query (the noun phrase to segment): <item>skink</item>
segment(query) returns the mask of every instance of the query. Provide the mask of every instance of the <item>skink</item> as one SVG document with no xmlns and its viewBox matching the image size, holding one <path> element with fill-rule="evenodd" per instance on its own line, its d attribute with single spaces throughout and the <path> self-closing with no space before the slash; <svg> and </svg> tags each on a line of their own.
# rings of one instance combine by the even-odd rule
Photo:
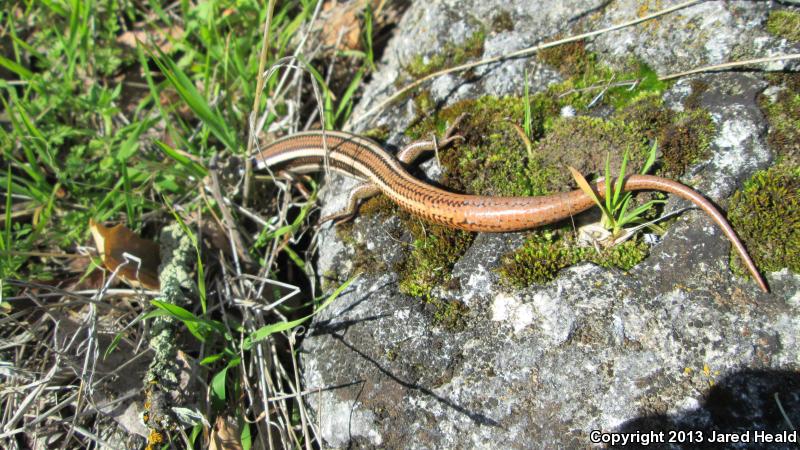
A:
<svg viewBox="0 0 800 450">
<path fill-rule="evenodd" d="M 376 143 L 364 137 L 342 132 L 307 131 L 286 136 L 269 145 L 255 156 L 258 166 L 279 173 L 306 173 L 330 169 L 362 181 L 350 195 L 347 208 L 342 212 L 322 220 L 344 219 L 355 213 L 359 200 L 382 193 L 402 208 L 431 222 L 458 229 L 480 232 L 506 232 L 530 229 L 562 220 L 586 210 L 594 205 L 593 200 L 581 190 L 536 197 L 501 197 L 466 195 L 449 192 L 426 183 L 412 176 L 404 166 L 412 162 L 422 153 L 448 144 L 461 136 L 446 136 L 441 142 L 431 141 L 419 142 L 402 149 L 395 158 Z M 742 243 L 724 216 L 706 199 L 696 191 L 676 181 L 650 175 L 633 175 L 626 178 L 623 187 L 624 191 L 657 190 L 674 194 L 690 201 L 706 212 L 718 225 L 737 251 L 750 273 L 764 292 L 768 292 L 768 288 Z M 604 181 L 597 181 L 596 191 L 601 197 L 605 192 Z"/>
</svg>

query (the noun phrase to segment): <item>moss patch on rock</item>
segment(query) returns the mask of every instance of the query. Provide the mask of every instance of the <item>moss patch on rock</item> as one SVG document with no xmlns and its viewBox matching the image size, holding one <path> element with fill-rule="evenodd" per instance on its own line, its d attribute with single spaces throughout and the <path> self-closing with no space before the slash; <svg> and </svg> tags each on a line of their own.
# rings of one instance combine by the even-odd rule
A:
<svg viewBox="0 0 800 450">
<path fill-rule="evenodd" d="M 788 10 L 775 10 L 770 13 L 767 23 L 767 31 L 776 36 L 795 41 L 800 41 L 800 12 Z"/>
<path fill-rule="evenodd" d="M 473 233 L 450 229 L 443 226 L 423 223 L 420 219 L 409 217 L 404 223 L 412 234 L 413 240 L 410 251 L 399 269 L 400 275 L 400 291 L 406 294 L 418 297 L 429 297 L 434 287 L 444 284 L 449 280 L 452 267 L 470 246 L 474 238 Z"/>
<path fill-rule="evenodd" d="M 446 44 L 443 49 L 439 54 L 428 56 L 418 55 L 412 58 L 411 62 L 405 67 L 405 71 L 413 78 L 420 78 L 443 69 L 465 63 L 469 60 L 479 58 L 483 53 L 486 36 L 485 31 L 479 30 L 474 33 L 462 43 L 457 45 L 453 44 Z"/>
<path fill-rule="evenodd" d="M 440 158 L 444 171 L 444 176 L 440 183 L 453 190 L 471 194 L 490 195 L 540 195 L 545 192 L 543 182 L 547 175 L 539 172 L 538 160 L 528 158 L 524 141 L 515 129 L 515 125 L 521 122 L 524 109 L 523 102 L 518 98 L 483 97 L 479 99 L 461 101 L 420 122 L 406 132 L 414 139 L 422 139 L 434 134 L 441 135 L 447 123 L 451 123 L 462 114 L 466 114 L 458 130 L 465 139 L 453 146 L 440 152 Z"/>
<path fill-rule="evenodd" d="M 780 88 L 772 102 L 766 95 L 760 96 L 759 103 L 767 118 L 769 126 L 769 133 L 767 137 L 768 144 L 780 160 L 796 165 L 800 164 L 800 74 L 794 73 L 790 74 L 775 74 L 768 77 L 770 84 Z"/>
<path fill-rule="evenodd" d="M 671 114 L 673 117 L 669 124 L 661 130 L 658 142 L 662 153 L 663 164 L 659 172 L 663 176 L 676 178 L 682 175 L 690 165 L 697 163 L 707 156 L 716 128 L 708 112 L 701 109 L 694 109 L 683 112 Z"/>
<path fill-rule="evenodd" d="M 547 231 L 540 231 L 531 233 L 521 248 L 505 256 L 498 271 L 505 283 L 515 287 L 523 287 L 536 283 L 544 283 L 553 279 L 561 269 L 583 262 L 591 262 L 607 268 L 615 267 L 624 270 L 628 270 L 637 264 L 648 255 L 648 246 L 638 239 L 633 239 L 606 249 L 598 250 L 592 247 L 583 247 L 578 245 L 569 230 L 561 228 Z"/>
<path fill-rule="evenodd" d="M 553 192 L 572 189 L 575 184 L 569 172 L 563 169 L 569 166 L 576 168 L 581 174 L 603 174 L 607 158 L 613 176 L 617 175 L 625 151 L 630 151 L 631 161 L 626 172 L 635 173 L 641 170 L 648 151 L 648 143 L 638 122 L 585 116 L 557 118 L 552 129 L 535 145 L 534 152 L 540 159 L 540 166 L 553 168 L 553 175 L 549 177 L 546 191 Z"/>
<path fill-rule="evenodd" d="M 450 284 L 452 267 L 468 249 L 474 239 L 475 234 L 425 222 L 402 211 L 400 217 L 413 239 L 410 251 L 396 269 L 400 275 L 399 288 L 400 292 L 422 299 L 432 311 L 432 322 L 450 331 L 460 331 L 465 327 L 467 314 L 469 310 L 463 303 L 455 300 L 444 300 L 432 294 L 435 287 Z"/>
<path fill-rule="evenodd" d="M 784 163 L 756 173 L 745 185 L 743 189 L 735 193 L 730 202 L 728 218 L 747 247 L 748 251 L 759 269 L 766 271 L 777 271 L 787 267 L 795 273 L 800 272 L 800 167 Z M 732 253 L 733 270 L 742 275 L 746 273 L 737 256 Z"/>
<path fill-rule="evenodd" d="M 456 332 L 464 330 L 467 324 L 467 316 L 469 312 L 469 308 L 464 304 L 457 300 L 445 300 L 432 297 L 428 297 L 425 301 L 429 306 L 433 308 L 433 323 L 451 332 Z"/>
<path fill-rule="evenodd" d="M 594 63 L 594 56 L 586 50 L 586 45 L 584 41 L 578 41 L 544 49 L 537 53 L 537 59 L 546 64 L 557 69 L 563 76 L 570 77 L 579 74 L 585 73 L 590 64 Z"/>
<path fill-rule="evenodd" d="M 509 11 L 505 10 L 500 10 L 491 20 L 491 30 L 496 33 L 500 33 L 514 30 L 513 15 Z"/>
<path fill-rule="evenodd" d="M 432 294 L 435 287 L 450 284 L 452 267 L 466 251 L 474 239 L 474 234 L 433 224 L 429 224 L 401 209 L 384 195 L 378 195 L 364 202 L 359 209 L 359 214 L 380 216 L 397 215 L 402 223 L 402 228 L 411 234 L 412 243 L 403 260 L 394 268 L 399 275 L 399 289 L 402 293 L 422 299 L 428 306 L 432 314 L 432 322 L 450 331 L 459 331 L 464 328 L 469 310 L 462 302 L 441 299 Z M 354 248 L 355 253 L 353 260 L 354 272 L 376 273 L 386 270 L 385 265 L 378 256 L 353 238 L 351 223 L 339 225 L 336 233 L 340 239 Z"/>
<path fill-rule="evenodd" d="M 776 163 L 773 167 L 755 173 L 731 199 L 728 211 L 728 218 L 747 247 L 750 254 L 759 269 L 763 271 L 776 271 L 786 268 L 800 274 L 800 74 L 772 74 L 767 77 L 770 85 L 779 89 L 771 95 L 761 95 L 759 103 L 766 116 L 769 126 L 767 141 L 776 158 Z M 738 275 L 747 275 L 737 255 L 731 253 L 731 267 Z"/>
</svg>

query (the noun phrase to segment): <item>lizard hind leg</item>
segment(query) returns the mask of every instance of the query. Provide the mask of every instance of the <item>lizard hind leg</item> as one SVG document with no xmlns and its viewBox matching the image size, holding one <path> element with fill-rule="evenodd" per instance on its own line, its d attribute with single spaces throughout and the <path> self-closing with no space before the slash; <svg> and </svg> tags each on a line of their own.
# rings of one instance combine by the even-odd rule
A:
<svg viewBox="0 0 800 450">
<path fill-rule="evenodd" d="M 360 201 L 376 195 L 380 193 L 379 187 L 373 183 L 369 182 L 365 182 L 356 186 L 349 195 L 347 205 L 345 208 L 335 213 L 325 216 L 320 219 L 320 224 L 330 221 L 334 221 L 336 224 L 348 221 L 356 214 L 358 207 Z"/>
<path fill-rule="evenodd" d="M 435 150 L 446 147 L 457 140 L 463 140 L 464 137 L 455 133 L 459 125 L 467 114 L 462 114 L 449 126 L 441 140 L 435 140 L 418 141 L 410 143 L 399 151 L 396 156 L 399 161 L 408 166 L 418 159 L 421 154 L 426 152 Z"/>
</svg>

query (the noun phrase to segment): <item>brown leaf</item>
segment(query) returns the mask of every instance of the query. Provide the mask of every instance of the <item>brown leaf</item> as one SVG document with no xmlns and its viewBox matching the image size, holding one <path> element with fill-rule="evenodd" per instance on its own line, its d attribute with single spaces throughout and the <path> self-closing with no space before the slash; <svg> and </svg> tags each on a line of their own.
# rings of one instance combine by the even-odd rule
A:
<svg viewBox="0 0 800 450">
<path fill-rule="evenodd" d="M 567 166 L 573 177 L 581 190 L 588 196 L 601 208 L 603 208 L 603 204 L 598 197 L 594 190 L 584 176 L 576 169 L 571 166 Z"/>
<path fill-rule="evenodd" d="M 222 416 L 218 416 L 216 419 L 215 424 L 210 437 L 209 450 L 242 450 L 242 446 L 239 440 L 240 431 L 231 418 L 226 418 Z"/>
<path fill-rule="evenodd" d="M 156 29 L 152 30 L 138 29 L 124 32 L 116 38 L 117 43 L 133 48 L 137 47 L 137 41 L 156 46 L 164 52 L 167 53 L 172 50 L 172 45 L 171 40 L 177 40 L 183 35 L 184 31 L 181 27 L 173 26 L 174 27 Z"/>
<path fill-rule="evenodd" d="M 358 13 L 363 10 L 367 2 L 363 0 L 353 2 L 343 3 L 332 1 L 327 2 L 322 6 L 324 21 L 324 25 L 322 29 L 322 38 L 323 44 L 330 47 L 338 45 L 337 48 L 342 49 L 355 50 L 360 47 L 360 41 L 361 25 L 358 18 Z"/>
<path fill-rule="evenodd" d="M 109 228 L 90 219 L 90 228 L 102 260 L 106 268 L 111 271 L 117 271 L 119 277 L 131 286 L 154 290 L 159 290 L 158 267 L 160 263 L 159 247 L 155 242 L 141 238 L 126 227 L 121 224 Z"/>
</svg>

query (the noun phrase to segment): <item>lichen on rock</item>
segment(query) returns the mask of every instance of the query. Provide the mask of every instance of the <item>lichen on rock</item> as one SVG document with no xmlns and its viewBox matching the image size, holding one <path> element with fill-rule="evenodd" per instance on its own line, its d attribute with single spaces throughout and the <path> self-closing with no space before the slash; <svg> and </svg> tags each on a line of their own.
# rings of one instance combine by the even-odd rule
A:
<svg viewBox="0 0 800 450">
<path fill-rule="evenodd" d="M 400 290 L 404 274 L 393 270 L 426 234 L 413 234 L 394 208 L 377 199 L 366 206 L 379 214 L 358 215 L 350 231 L 355 243 L 386 266 L 386 271 L 365 273 L 349 292 L 315 318 L 302 349 L 303 378 L 307 387 L 338 386 L 309 401 L 310 409 L 323 419 L 322 438 L 330 446 L 426 448 L 530 448 L 532 442 L 548 447 L 588 447 L 590 430 L 621 431 L 683 429 L 711 430 L 784 429 L 783 418 L 774 413 L 774 392 L 791 418 L 797 409 L 800 302 L 797 295 L 800 277 L 787 269 L 767 274 L 774 293 L 762 294 L 753 282 L 733 276 L 728 265 L 729 244 L 703 214 L 689 210 L 676 218 L 655 246 L 635 240 L 592 262 L 593 248 L 575 258 L 571 222 L 532 233 L 478 234 L 439 263 L 433 236 L 421 246 L 428 253 L 405 294 Z M 773 133 L 793 112 L 786 100 L 788 81 L 775 82 L 757 102 L 757 97 L 769 85 L 759 73 L 709 73 L 659 85 L 657 76 L 717 62 L 735 54 L 754 56 L 787 50 L 789 44 L 765 30 L 771 6 L 763 2 L 703 2 L 648 23 L 597 36 L 584 46 L 560 49 L 570 60 L 521 58 L 476 68 L 465 77 L 452 73 L 426 85 L 422 101 L 410 97 L 375 120 L 390 127 L 388 143 L 402 147 L 401 132 L 411 139 L 440 135 L 447 123 L 465 111 L 464 142 L 439 152 L 441 177 L 429 162 L 413 173 L 455 191 L 491 195 L 535 195 L 573 188 L 560 163 L 582 164 L 588 175 L 602 172 L 607 148 L 617 159 L 628 145 L 636 160 L 657 139 L 661 150 L 659 174 L 678 177 L 736 215 L 731 196 L 747 179 L 774 164 L 777 148 L 768 142 L 773 134 L 790 147 L 797 142 L 789 132 Z M 650 14 L 656 6 L 639 2 L 508 2 L 500 6 L 490 2 L 441 0 L 414 3 L 403 19 L 355 115 L 391 94 L 404 64 L 416 55 L 441 49 L 448 38 L 461 43 L 475 28 L 475 17 L 486 18 L 489 26 L 481 57 L 502 54 L 561 36 L 597 29 Z M 354 243 L 342 244 L 333 231 L 322 230 L 319 249 L 322 272 L 352 268 Z M 530 149 L 512 124 L 525 127 L 524 80 L 527 72 L 533 107 Z M 513 12 L 513 29 L 490 26 L 500 10 Z M 513 283 L 503 279 L 501 266 L 516 257 L 530 260 L 514 267 Z M 642 89 L 609 85 L 642 77 Z M 411 294 L 424 293 L 439 303 L 440 310 Z M 663 210 L 680 209 L 685 203 L 672 197 Z M 458 318 L 452 329 L 438 320 Z M 330 411 L 350 411 L 331 420 Z"/>
</svg>

